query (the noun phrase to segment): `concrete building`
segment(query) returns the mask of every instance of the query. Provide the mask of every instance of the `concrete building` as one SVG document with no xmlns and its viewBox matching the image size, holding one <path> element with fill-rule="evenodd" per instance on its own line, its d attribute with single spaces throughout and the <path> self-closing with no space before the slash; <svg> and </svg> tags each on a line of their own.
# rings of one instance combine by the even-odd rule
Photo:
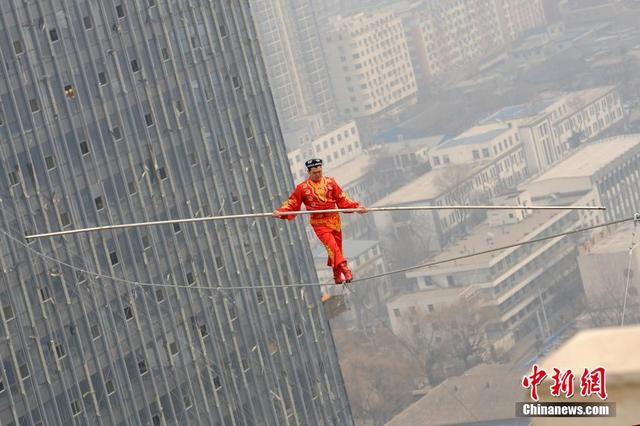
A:
<svg viewBox="0 0 640 426">
<path fill-rule="evenodd" d="M 475 126 L 456 137 L 446 140 L 430 151 L 430 162 L 434 168 L 447 166 L 453 164 L 465 164 L 492 160 L 510 153 L 513 158 L 517 160 L 514 154 L 521 150 L 517 128 L 504 124 L 496 123 Z M 509 158 L 505 163 L 505 167 L 513 167 Z"/>
<path fill-rule="evenodd" d="M 623 120 L 623 113 L 619 94 L 614 86 L 606 86 L 554 96 L 550 96 L 527 104 L 513 106 L 502 109 L 483 121 L 483 123 L 493 122 L 502 123 L 517 128 L 526 156 L 528 169 L 531 174 L 540 173 L 566 156 L 579 144 L 593 139 Z"/>
<path fill-rule="evenodd" d="M 531 419 L 515 417 L 515 403 L 524 400 L 525 395 L 520 383 L 525 372 L 513 365 L 486 364 L 480 364 L 458 376 L 449 378 L 432 389 L 427 394 L 391 419 L 386 425 L 391 426 L 424 425 L 422 426 L 449 425 L 524 426 L 529 425 Z"/>
<path fill-rule="evenodd" d="M 393 8 L 402 19 L 416 77 L 422 83 L 437 77 L 447 78 L 491 55 L 507 48 L 510 43 L 518 38 L 529 29 L 544 25 L 545 21 L 541 1 L 503 0 L 495 0 L 489 1 L 473 0 L 464 2 L 444 1 L 424 1 L 396 3 Z"/>
<path fill-rule="evenodd" d="M 615 402 L 616 412 L 615 417 L 600 417 L 595 419 L 599 425 L 637 424 L 640 417 L 640 407 L 637 403 L 640 398 L 640 357 L 636 356 L 640 348 L 640 326 L 625 327 L 601 328 L 583 331 L 576 335 L 558 349 L 547 356 L 540 365 L 549 374 L 538 388 L 540 401 L 549 402 L 559 399 L 550 395 L 551 377 L 556 367 L 563 372 L 570 369 L 575 376 L 573 397 L 566 399 L 562 397 L 562 401 L 575 402 L 602 402 L 598 395 L 583 397 L 580 391 L 580 378 L 585 368 L 590 371 L 598 366 L 605 368 L 605 384 L 609 402 Z M 582 425 L 589 422 L 583 418 L 576 417 L 563 419 L 562 423 L 569 425 Z M 558 424 L 557 418 L 536 418 L 536 423 L 544 426 Z"/>
<path fill-rule="evenodd" d="M 633 216 L 640 206 L 640 191 L 638 190 L 640 182 L 640 134 L 633 134 L 613 137 L 588 143 L 578 149 L 574 154 L 560 162 L 537 178 L 525 185 L 530 193 L 534 204 L 546 198 L 557 198 L 566 194 L 581 194 L 594 191 L 594 202 L 607 208 L 604 214 L 604 220 L 609 221 Z"/>
<path fill-rule="evenodd" d="M 488 337 L 497 352 L 508 350 L 518 341 L 531 333 L 546 337 L 558 327 L 561 315 L 571 315 L 571 307 L 559 303 L 566 303 L 567 293 L 580 290 L 580 277 L 577 264 L 577 249 L 575 240 L 565 236 L 533 244 L 523 245 L 496 252 L 488 253 L 425 269 L 420 269 L 407 273 L 408 278 L 416 280 L 419 288 L 475 287 L 477 292 L 472 296 L 494 312 L 494 318 L 486 326 Z M 436 256 L 426 259 L 420 263 L 436 262 L 487 249 L 511 244 L 565 231 L 582 224 L 582 219 L 578 211 L 525 211 L 525 215 L 518 217 L 513 212 L 503 211 L 502 218 L 495 217 L 473 229 L 469 234 L 449 246 Z M 563 199 L 561 204 L 585 204 L 594 194 L 590 193 L 580 197 Z"/>
<path fill-rule="evenodd" d="M 622 322 L 622 312 L 624 311 L 625 323 L 631 324 L 640 320 L 640 299 L 638 298 L 640 291 L 640 253 L 636 250 L 631 250 L 635 224 L 625 223 L 609 235 L 604 234 L 585 247 L 578 258 L 578 262 L 588 309 L 588 315 L 593 326 L 618 325 Z"/>
<path fill-rule="evenodd" d="M 387 312 L 389 319 L 392 332 L 397 336 L 402 337 L 411 332 L 415 321 L 419 321 L 422 315 L 433 313 L 436 315 L 440 311 L 454 304 L 464 296 L 465 288 L 458 287 L 454 288 L 434 288 L 427 290 L 416 292 L 412 292 L 400 295 L 387 302 Z M 430 324 L 421 324 L 421 327 L 428 327 Z"/>
<path fill-rule="evenodd" d="M 352 424 L 350 410 L 324 309 L 308 302 L 320 294 L 311 290 L 303 301 L 298 289 L 266 289 L 266 285 L 317 281 L 311 251 L 303 239 L 302 225 L 271 221 L 236 221 L 218 225 L 179 225 L 121 230 L 26 242 L 24 235 L 92 226 L 272 210 L 293 185 L 248 2 L 43 2 L 3 2 L 0 11 L 3 26 L 0 41 L 4 64 L 0 84 L 1 113 L 0 130 L 0 331 L 0 422 L 4 425 L 109 425 Z M 249 286 L 254 290 L 233 290 L 233 286 Z"/>
<path fill-rule="evenodd" d="M 447 167 L 436 167 L 376 202 L 373 206 L 448 205 L 479 204 L 514 188 L 528 177 L 522 149 L 512 137 L 513 145 L 505 149 L 503 144 L 503 152 L 491 156 L 488 160 L 473 162 L 469 164 L 451 164 L 451 156 Z M 459 234 L 464 234 L 466 228 L 472 224 L 480 222 L 484 217 L 482 213 L 465 211 L 432 210 L 425 212 L 394 212 L 375 215 L 376 226 L 381 233 L 389 233 L 398 240 L 408 244 L 412 241 L 418 243 L 422 253 L 438 250 Z M 474 148 L 466 147 L 469 151 L 472 159 Z M 442 156 L 441 163 L 446 160 Z"/>
<path fill-rule="evenodd" d="M 335 96 L 339 111 L 345 117 L 372 117 L 394 112 L 409 103 L 415 103 L 417 88 L 401 20 L 391 12 L 360 12 L 359 13 L 347 16 L 337 16 L 330 19 L 326 35 L 324 39 L 328 64 Z"/>
<path fill-rule="evenodd" d="M 308 175 L 307 170 L 303 163 L 310 158 L 320 158 L 324 160 L 324 168 L 328 169 L 332 169 L 352 161 L 362 154 L 362 146 L 357 126 L 354 121 L 350 121 L 335 128 L 329 132 L 323 134 L 312 140 L 301 140 L 299 144 L 288 143 L 288 151 L 287 155 L 294 180 L 299 181 L 306 179 Z"/>
<path fill-rule="evenodd" d="M 382 277 L 367 285 L 352 285 L 348 291 L 344 287 L 331 284 L 323 287 L 323 291 L 331 295 L 344 295 L 350 308 L 333 320 L 333 324 L 343 328 L 356 327 L 361 329 L 375 325 L 374 322 L 379 322 L 384 312 L 386 302 L 392 294 L 388 278 Z M 386 272 L 381 249 L 378 241 L 372 240 L 358 240 L 348 239 L 343 242 L 344 254 L 356 279 L 373 276 Z M 327 283 L 333 283 L 333 277 L 331 268 L 327 266 L 327 255 L 324 247 L 317 247 L 313 252 L 315 265 L 320 282 Z"/>
<path fill-rule="evenodd" d="M 305 121 L 311 116 L 319 116 L 324 127 L 333 125 L 337 117 L 337 113 L 320 38 L 320 31 L 313 8 L 311 0 L 250 0 L 251 8 L 262 53 L 265 63 L 279 119 L 285 135 L 301 121 Z"/>
</svg>

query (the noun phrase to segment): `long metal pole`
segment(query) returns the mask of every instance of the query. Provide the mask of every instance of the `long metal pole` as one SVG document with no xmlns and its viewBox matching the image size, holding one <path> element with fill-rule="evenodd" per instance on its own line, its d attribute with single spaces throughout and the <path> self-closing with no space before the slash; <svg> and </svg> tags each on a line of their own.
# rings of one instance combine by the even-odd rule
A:
<svg viewBox="0 0 640 426">
<path fill-rule="evenodd" d="M 32 239 L 65 235 L 89 232 L 93 232 L 127 228 L 152 226 L 182 223 L 191 223 L 222 220 L 229 220 L 265 217 L 272 217 L 272 212 L 267 213 L 260 213 L 242 214 L 196 218 L 166 220 L 136 223 L 109 225 L 31 235 L 25 236 L 27 240 Z M 449 206 L 423 206 L 377 207 L 367 208 L 367 212 L 400 211 L 443 210 L 606 210 L 606 208 L 601 206 L 502 206 L 460 205 L 453 205 Z M 282 213 L 285 215 L 298 215 L 328 213 L 336 212 L 345 213 L 351 213 L 358 212 L 359 209 L 350 208 L 349 209 L 305 210 Z"/>
</svg>

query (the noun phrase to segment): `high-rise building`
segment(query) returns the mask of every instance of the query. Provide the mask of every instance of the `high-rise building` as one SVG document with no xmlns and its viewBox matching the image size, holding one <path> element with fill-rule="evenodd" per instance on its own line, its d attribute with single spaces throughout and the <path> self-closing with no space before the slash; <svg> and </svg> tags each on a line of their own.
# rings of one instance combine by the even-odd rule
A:
<svg viewBox="0 0 640 426">
<path fill-rule="evenodd" d="M 327 58 L 336 100 L 340 113 L 345 117 L 373 117 L 394 112 L 411 103 L 415 103 L 417 88 L 408 48 L 401 21 L 394 13 L 385 11 L 377 12 L 362 12 L 347 16 L 338 16 L 331 18 L 325 41 Z"/>
<path fill-rule="evenodd" d="M 183 424 L 223 425 L 352 424 L 351 415 L 330 331 L 315 288 L 264 288 L 273 284 L 316 281 L 311 252 L 303 237 L 303 220 L 290 224 L 274 219 L 244 220 L 130 229 L 26 241 L 23 235 L 98 225 L 273 210 L 294 186 L 247 2 L 106 1 L 102 2 L 44 0 L 37 2 L 1 2 L 0 157 L 0 422 L 4 425 L 150 425 Z"/>
<path fill-rule="evenodd" d="M 320 33 L 312 5 L 310 0 L 250 0 L 259 40 L 281 125 L 286 132 L 300 120 L 307 121 L 309 116 L 320 116 L 323 125 L 330 125 L 336 120 L 336 112 L 320 38 Z M 319 136 L 313 133 L 312 137 Z"/>
</svg>

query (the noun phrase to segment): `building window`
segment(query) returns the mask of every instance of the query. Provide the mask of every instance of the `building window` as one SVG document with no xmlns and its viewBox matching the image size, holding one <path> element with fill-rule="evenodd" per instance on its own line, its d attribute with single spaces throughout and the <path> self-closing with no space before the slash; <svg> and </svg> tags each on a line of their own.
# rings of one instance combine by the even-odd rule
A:
<svg viewBox="0 0 640 426">
<path fill-rule="evenodd" d="M 101 336 L 101 333 L 100 328 L 98 324 L 92 324 L 90 328 L 90 332 L 93 340 L 95 340 Z"/>
<path fill-rule="evenodd" d="M 32 112 L 38 112 L 40 109 L 39 104 L 37 99 L 33 98 L 31 99 L 30 99 L 29 103 L 31 111 Z"/>
<path fill-rule="evenodd" d="M 113 251 L 109 253 L 110 262 L 113 267 L 119 263 L 117 255 L 118 254 L 114 251 Z"/>
<path fill-rule="evenodd" d="M 149 113 L 145 115 L 145 122 L 147 126 L 148 127 L 153 125 L 153 118 L 151 113 Z"/>
<path fill-rule="evenodd" d="M 122 139 L 122 134 L 121 130 L 119 126 L 115 126 L 111 131 L 111 133 L 115 140 L 119 140 Z"/>
<path fill-rule="evenodd" d="M 158 303 L 163 302 L 165 299 L 164 291 L 161 289 L 157 289 L 155 295 L 156 293 L 156 299 Z"/>
<path fill-rule="evenodd" d="M 2 377 L 0 377 L 0 393 L 2 393 L 5 389 L 5 387 L 4 382 Z"/>
<path fill-rule="evenodd" d="M 66 355 L 66 353 L 62 344 L 56 344 L 55 347 L 55 353 L 57 358 L 60 359 L 64 358 Z"/>
<path fill-rule="evenodd" d="M 103 71 L 98 73 L 98 81 L 100 85 L 106 85 L 107 83 L 107 77 L 105 72 Z"/>
<path fill-rule="evenodd" d="M 165 61 L 169 59 L 169 57 L 168 48 L 164 47 L 162 47 L 161 50 L 161 57 L 163 61 Z"/>
<path fill-rule="evenodd" d="M 51 156 L 47 156 L 45 159 L 45 163 L 48 170 L 53 170 L 51 169 L 55 168 L 55 162 L 53 157 Z"/>
<path fill-rule="evenodd" d="M 27 365 L 26 362 L 19 365 L 19 372 L 21 379 L 25 379 L 31 376 Z"/>
<path fill-rule="evenodd" d="M 135 181 L 129 181 L 127 185 L 129 195 L 132 195 L 136 193 L 137 191 L 136 185 Z"/>
<path fill-rule="evenodd" d="M 208 332 L 206 326 L 204 324 L 199 327 L 199 331 L 202 338 L 204 338 L 208 336 Z"/>
<path fill-rule="evenodd" d="M 93 24 L 91 16 L 85 16 L 83 19 L 83 23 L 85 30 L 89 30 L 89 29 L 93 28 Z"/>
<path fill-rule="evenodd" d="M 450 163 L 450 159 L 448 155 L 443 155 L 443 162 L 444 164 L 448 164 Z"/>
<path fill-rule="evenodd" d="M 158 174 L 161 180 L 166 180 L 168 176 L 164 167 L 160 167 L 158 170 Z"/>
<path fill-rule="evenodd" d="M 63 228 L 69 225 L 70 225 L 71 222 L 70 221 L 69 214 L 66 212 L 62 212 L 60 215 L 60 219 L 61 225 Z"/>
<path fill-rule="evenodd" d="M 438 156 L 434 156 L 433 158 L 433 162 L 435 166 L 441 165 L 440 160 Z"/>
<path fill-rule="evenodd" d="M 87 141 L 83 141 L 79 143 L 80 149 L 82 155 L 85 155 L 89 153 L 89 147 Z"/>
<path fill-rule="evenodd" d="M 2 309 L 4 316 L 5 321 L 8 321 L 14 318 L 14 314 L 13 310 L 11 306 L 8 302 L 2 306 Z"/>
<path fill-rule="evenodd" d="M 490 152 L 488 148 L 483 148 L 482 151 L 483 157 L 490 157 Z"/>
<path fill-rule="evenodd" d="M 178 352 L 178 347 L 176 343 L 177 342 L 171 342 L 169 345 L 169 351 L 171 356 L 176 355 Z"/>
<path fill-rule="evenodd" d="M 105 387 L 106 393 L 109 395 L 113 395 L 111 394 L 115 393 L 115 386 L 112 380 L 107 380 L 105 383 Z"/>
<path fill-rule="evenodd" d="M 142 360 L 138 362 L 138 366 L 139 372 L 141 376 L 145 375 L 148 371 L 146 364 L 147 363 L 143 360 Z"/>
<path fill-rule="evenodd" d="M 124 316 L 127 321 L 133 319 L 134 315 L 133 311 L 131 306 L 127 305 L 129 306 L 125 306 L 123 310 L 124 312 Z"/>
<path fill-rule="evenodd" d="M 59 37 L 56 29 L 54 28 L 49 31 L 49 34 L 51 42 L 55 42 L 59 40 Z"/>
<path fill-rule="evenodd" d="M 22 42 L 19 40 L 15 40 L 13 43 L 14 51 L 16 55 L 19 55 L 23 53 L 24 52 Z"/>
<path fill-rule="evenodd" d="M 473 159 L 478 159 L 480 158 L 480 154 L 478 150 L 473 150 Z"/>
<path fill-rule="evenodd" d="M 71 403 L 71 405 L 72 413 L 74 417 L 78 415 L 82 412 L 81 406 L 79 401 L 75 400 Z"/>
<path fill-rule="evenodd" d="M 397 318 L 401 317 L 401 313 L 399 308 L 395 308 L 393 309 L 394 315 Z"/>
<path fill-rule="evenodd" d="M 41 301 L 41 302 L 45 302 L 52 299 L 51 298 L 49 291 L 50 290 L 46 287 L 42 287 L 40 288 L 39 289 L 39 293 Z"/>
<path fill-rule="evenodd" d="M 94 199 L 95 206 L 98 211 L 102 210 L 104 207 L 102 196 L 99 196 Z"/>
<path fill-rule="evenodd" d="M 123 6 L 120 4 L 116 6 L 116 13 L 118 18 L 124 18 L 125 14 Z"/>
<path fill-rule="evenodd" d="M 434 305 L 432 304 L 428 304 L 427 307 L 427 311 L 429 312 L 433 312 L 434 310 Z"/>
<path fill-rule="evenodd" d="M 133 73 L 140 71 L 140 67 L 138 63 L 137 59 L 132 59 L 130 63 L 132 71 Z"/>
</svg>

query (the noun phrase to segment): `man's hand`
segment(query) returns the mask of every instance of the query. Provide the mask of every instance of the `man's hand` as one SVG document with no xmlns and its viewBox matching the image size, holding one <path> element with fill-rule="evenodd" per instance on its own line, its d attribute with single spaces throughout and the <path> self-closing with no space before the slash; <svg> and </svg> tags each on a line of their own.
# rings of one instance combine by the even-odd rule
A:
<svg viewBox="0 0 640 426">
<path fill-rule="evenodd" d="M 275 210 L 272 212 L 272 216 L 278 218 L 282 217 L 285 214 L 277 210 Z"/>
<path fill-rule="evenodd" d="M 362 206 L 358 208 L 357 213 L 362 214 L 368 213 L 369 210 L 364 206 Z"/>
</svg>

